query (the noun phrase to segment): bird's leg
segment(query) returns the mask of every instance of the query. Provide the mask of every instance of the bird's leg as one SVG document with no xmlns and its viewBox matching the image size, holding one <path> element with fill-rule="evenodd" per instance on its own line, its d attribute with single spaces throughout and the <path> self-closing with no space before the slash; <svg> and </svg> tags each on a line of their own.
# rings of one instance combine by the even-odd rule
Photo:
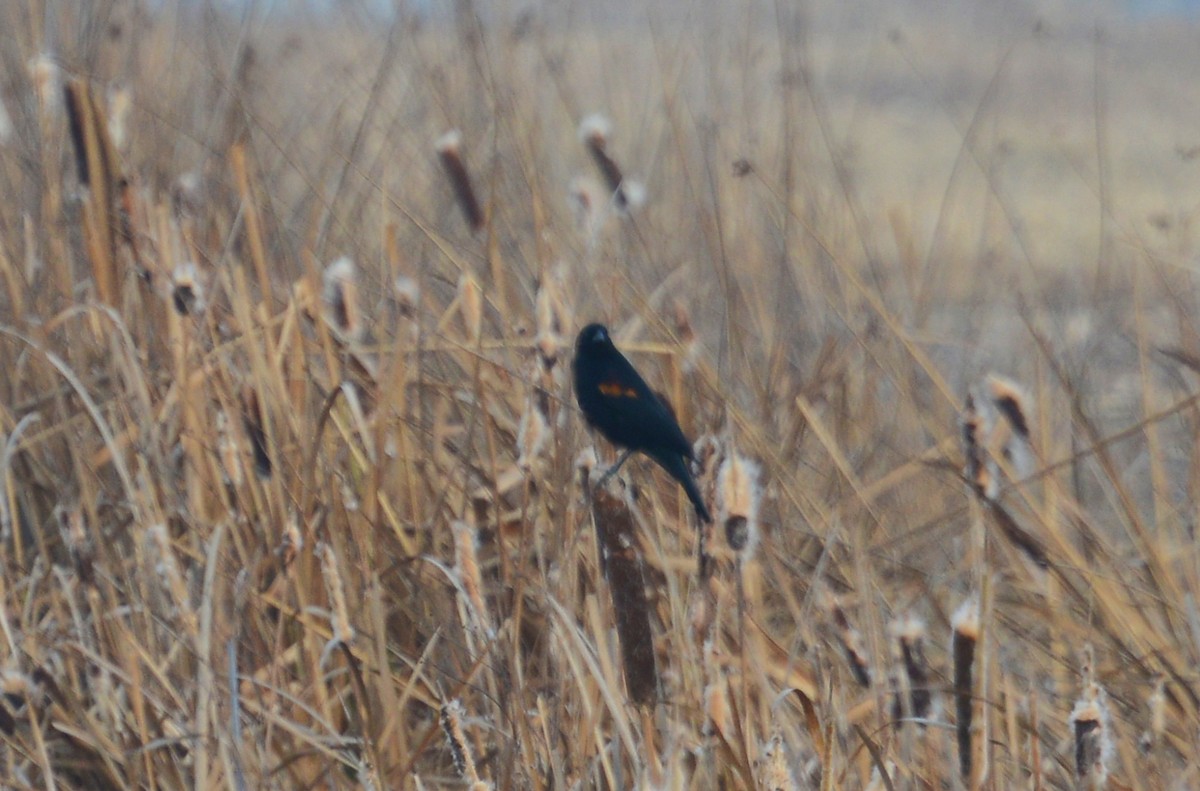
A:
<svg viewBox="0 0 1200 791">
<path fill-rule="evenodd" d="M 626 460 L 633 454 L 634 450 L 626 450 L 618 459 L 616 463 L 605 472 L 601 477 L 593 486 L 593 490 L 604 486 L 608 479 L 617 473 Z"/>
</svg>

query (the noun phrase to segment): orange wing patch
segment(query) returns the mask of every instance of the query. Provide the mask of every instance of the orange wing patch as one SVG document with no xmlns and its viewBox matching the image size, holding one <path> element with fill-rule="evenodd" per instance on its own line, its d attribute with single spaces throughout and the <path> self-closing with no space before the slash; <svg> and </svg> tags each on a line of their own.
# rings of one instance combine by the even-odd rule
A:
<svg viewBox="0 0 1200 791">
<path fill-rule="evenodd" d="M 606 396 L 620 398 L 620 397 L 637 398 L 637 392 L 632 388 L 627 387 L 618 382 L 615 381 L 611 382 L 602 382 L 599 386 L 600 393 Z"/>
</svg>

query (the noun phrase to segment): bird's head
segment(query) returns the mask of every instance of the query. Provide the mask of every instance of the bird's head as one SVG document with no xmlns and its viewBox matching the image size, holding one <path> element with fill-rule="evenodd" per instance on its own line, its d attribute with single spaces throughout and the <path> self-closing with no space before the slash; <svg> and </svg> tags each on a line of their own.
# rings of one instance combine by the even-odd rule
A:
<svg viewBox="0 0 1200 791">
<path fill-rule="evenodd" d="M 582 329 L 577 339 L 576 348 L 576 354 L 591 354 L 609 350 L 614 348 L 611 337 L 607 328 L 600 323 L 592 323 Z"/>
</svg>

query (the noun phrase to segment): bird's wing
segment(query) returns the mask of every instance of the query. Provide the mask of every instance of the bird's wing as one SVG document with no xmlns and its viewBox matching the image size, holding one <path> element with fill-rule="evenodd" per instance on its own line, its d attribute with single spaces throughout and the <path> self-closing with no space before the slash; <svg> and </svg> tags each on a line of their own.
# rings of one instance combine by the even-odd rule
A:
<svg viewBox="0 0 1200 791">
<path fill-rule="evenodd" d="M 692 448 L 679 426 L 673 413 L 651 389 L 627 360 L 622 357 L 611 360 L 597 376 L 593 400 L 597 408 L 604 410 L 606 423 L 613 427 L 618 439 L 625 438 L 624 444 L 634 447 L 653 446 L 673 451 L 691 458 Z"/>
</svg>

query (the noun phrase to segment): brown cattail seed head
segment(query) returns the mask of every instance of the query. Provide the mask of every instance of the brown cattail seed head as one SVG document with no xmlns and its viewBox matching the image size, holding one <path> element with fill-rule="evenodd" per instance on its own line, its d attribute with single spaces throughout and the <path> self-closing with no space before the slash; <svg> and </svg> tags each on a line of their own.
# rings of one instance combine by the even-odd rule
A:
<svg viewBox="0 0 1200 791">
<path fill-rule="evenodd" d="M 698 338 L 691 323 L 688 310 L 682 301 L 675 301 L 673 313 L 676 333 L 679 337 L 683 352 L 681 366 L 682 371 L 686 374 L 694 371 L 700 356 L 701 348 Z"/>
<path fill-rule="evenodd" d="M 469 783 L 476 784 L 480 782 L 473 756 L 470 750 L 470 746 L 463 729 L 464 710 L 460 702 L 456 699 L 446 702 L 442 707 L 440 719 L 441 725 L 448 744 L 455 767 L 460 776 Z"/>
<path fill-rule="evenodd" d="M 484 224 L 485 220 L 482 208 L 476 196 L 462 153 L 462 134 L 456 129 L 445 133 L 435 141 L 435 148 L 443 167 L 455 193 L 456 198 L 471 230 L 479 230 Z"/>
<path fill-rule="evenodd" d="M 870 666 L 865 647 L 865 642 L 860 632 L 852 626 L 846 613 L 836 598 L 830 595 L 826 603 L 835 626 L 836 632 L 856 680 L 862 687 L 869 687 L 871 682 Z"/>
<path fill-rule="evenodd" d="M 412 318 L 416 315 L 420 299 L 420 291 L 418 283 L 414 278 L 402 275 L 397 277 L 393 284 L 394 294 L 402 316 Z"/>
<path fill-rule="evenodd" d="M 365 335 L 365 327 L 361 311 L 356 267 L 348 257 L 341 257 L 326 267 L 323 278 L 323 300 L 325 320 L 341 340 L 348 342 L 360 342 Z"/>
<path fill-rule="evenodd" d="M 963 602 L 953 615 L 951 621 L 953 631 L 952 646 L 954 689 L 956 708 L 956 730 L 962 778 L 970 778 L 973 758 L 971 730 L 974 712 L 973 670 L 977 643 L 980 635 L 979 601 L 971 598 Z"/>
<path fill-rule="evenodd" d="M 1105 696 L 1102 689 L 1098 688 L 1099 694 L 1089 700 L 1087 694 L 1076 703 L 1070 717 L 1075 745 L 1076 776 L 1083 789 L 1100 789 L 1105 787 L 1114 750 L 1111 733 L 1111 725 Z"/>
<path fill-rule="evenodd" d="M 171 295 L 172 303 L 177 313 L 182 316 L 193 315 L 203 312 L 206 306 L 204 289 L 199 279 L 198 269 L 193 262 L 185 262 L 176 266 L 172 274 L 172 290 Z"/>
<path fill-rule="evenodd" d="M 916 617 L 907 616 L 893 622 L 890 630 L 895 638 L 908 682 L 912 715 L 920 720 L 929 717 L 931 705 L 930 675 L 929 666 L 925 653 L 926 628 L 924 623 Z"/>
<path fill-rule="evenodd" d="M 645 192 L 641 185 L 626 180 L 620 168 L 607 151 L 608 139 L 611 132 L 611 124 L 603 116 L 592 115 L 585 118 L 580 124 L 580 137 L 605 181 L 605 185 L 612 196 L 613 205 L 620 213 L 644 204 Z"/>
</svg>

